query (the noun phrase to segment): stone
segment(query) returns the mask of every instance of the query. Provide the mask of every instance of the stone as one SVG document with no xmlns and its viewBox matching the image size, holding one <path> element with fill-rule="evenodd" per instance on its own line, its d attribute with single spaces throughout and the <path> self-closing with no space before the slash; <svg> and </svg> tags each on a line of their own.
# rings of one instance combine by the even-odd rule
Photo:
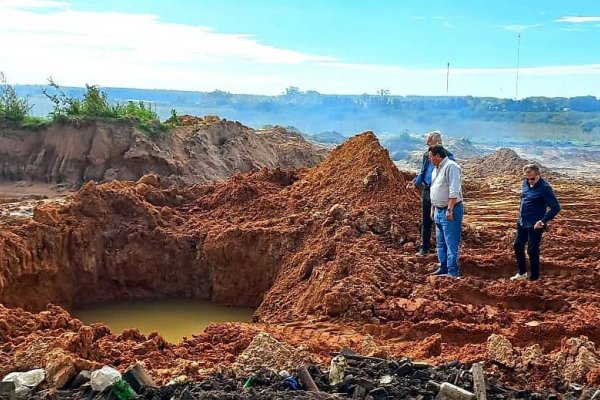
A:
<svg viewBox="0 0 600 400">
<path fill-rule="evenodd" d="M 564 338 L 561 342 L 561 350 L 552 357 L 556 369 L 563 372 L 564 379 L 569 382 L 585 383 L 587 379 L 587 374 L 600 367 L 600 359 L 596 351 L 594 342 L 589 341 L 586 336 L 582 336 L 575 338 Z"/>
<path fill-rule="evenodd" d="M 78 373 L 69 384 L 68 387 L 70 389 L 77 389 L 83 385 L 84 384 L 90 381 L 91 377 L 91 371 L 87 370 L 83 370 Z"/>
<path fill-rule="evenodd" d="M 309 364 L 309 358 L 308 353 L 293 348 L 275 339 L 265 332 L 260 332 L 255 336 L 250 344 L 237 358 L 232 366 L 232 370 L 239 376 L 247 376 L 263 367 L 276 370 L 280 370 L 284 369 L 289 370 L 295 369 L 299 365 L 305 365 Z"/>
<path fill-rule="evenodd" d="M 47 361 L 45 369 L 46 373 L 46 379 L 52 387 L 59 388 L 63 387 L 77 375 L 77 370 L 74 357 L 61 349 L 55 349 L 50 352 L 47 358 Z"/>
<path fill-rule="evenodd" d="M 131 387 L 136 393 L 140 393 L 140 389 L 143 387 L 158 387 L 143 367 L 139 364 L 135 364 L 129 367 L 123 374 L 123 378 Z"/>
<path fill-rule="evenodd" d="M 336 220 L 343 220 L 347 213 L 347 208 L 340 204 L 334 204 L 328 211 L 328 215 L 335 219 Z"/>
<path fill-rule="evenodd" d="M 0 381 L 0 398 L 4 399 L 5 398 L 8 400 L 16 400 L 15 383 L 11 381 L 6 382 L 2 381 L 1 383 Z"/>
<path fill-rule="evenodd" d="M 486 354 L 487 358 L 505 366 L 510 367 L 515 367 L 516 363 L 515 364 L 516 358 L 514 349 L 510 341 L 506 337 L 497 334 L 493 334 L 488 337 L 487 341 Z"/>
<path fill-rule="evenodd" d="M 526 348 L 522 350 L 521 359 L 521 365 L 523 369 L 527 369 L 528 366 L 533 365 L 543 365 L 544 361 L 543 360 L 543 355 L 542 350 L 540 345 L 536 343 L 533 345 Z"/>
</svg>

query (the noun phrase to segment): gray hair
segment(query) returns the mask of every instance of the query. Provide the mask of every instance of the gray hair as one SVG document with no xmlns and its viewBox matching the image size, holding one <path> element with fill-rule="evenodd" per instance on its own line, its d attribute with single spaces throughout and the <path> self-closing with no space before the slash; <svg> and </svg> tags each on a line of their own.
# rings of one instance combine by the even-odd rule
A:
<svg viewBox="0 0 600 400">
<path fill-rule="evenodd" d="M 539 165 L 535 164 L 528 164 L 523 167 L 523 173 L 533 172 L 537 175 L 541 174 L 540 173 L 540 169 Z"/>
<path fill-rule="evenodd" d="M 441 132 L 437 130 L 436 130 L 429 132 L 427 136 L 427 139 L 430 140 L 430 139 L 436 144 L 442 145 L 443 144 L 442 141 Z"/>
</svg>

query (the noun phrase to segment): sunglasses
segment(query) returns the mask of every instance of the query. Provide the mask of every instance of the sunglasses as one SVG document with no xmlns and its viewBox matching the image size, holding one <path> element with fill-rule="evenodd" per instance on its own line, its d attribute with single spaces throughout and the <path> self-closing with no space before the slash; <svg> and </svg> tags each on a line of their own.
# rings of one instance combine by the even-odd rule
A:
<svg viewBox="0 0 600 400">
<path fill-rule="evenodd" d="M 529 181 L 532 182 L 536 181 L 538 177 L 533 177 L 535 178 L 525 178 Z"/>
</svg>

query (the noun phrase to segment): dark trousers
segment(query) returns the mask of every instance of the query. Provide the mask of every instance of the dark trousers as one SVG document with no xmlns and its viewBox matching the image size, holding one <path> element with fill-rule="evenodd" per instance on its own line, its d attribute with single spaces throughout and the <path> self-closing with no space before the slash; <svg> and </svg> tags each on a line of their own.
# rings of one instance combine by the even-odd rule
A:
<svg viewBox="0 0 600 400">
<path fill-rule="evenodd" d="M 430 247 L 432 226 L 432 221 L 430 216 L 431 212 L 431 208 L 430 189 L 425 187 L 422 192 L 422 218 L 421 241 L 421 249 L 426 252 L 428 251 Z"/>
<path fill-rule="evenodd" d="M 540 261 L 540 247 L 542 236 L 544 229 L 524 228 L 517 223 L 517 231 L 514 245 L 514 249 L 520 275 L 521 274 L 527 273 L 525 253 L 525 245 L 527 245 L 527 252 L 530 262 L 530 280 L 537 280 L 539 277 Z"/>
</svg>

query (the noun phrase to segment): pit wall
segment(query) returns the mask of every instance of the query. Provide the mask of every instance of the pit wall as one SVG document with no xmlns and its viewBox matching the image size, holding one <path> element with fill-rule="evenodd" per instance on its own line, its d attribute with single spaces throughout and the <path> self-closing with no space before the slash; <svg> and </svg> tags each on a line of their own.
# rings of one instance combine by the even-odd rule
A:
<svg viewBox="0 0 600 400">
<path fill-rule="evenodd" d="M 69 308 L 112 299 L 174 297 L 203 299 L 229 305 L 257 307 L 274 280 L 282 256 L 295 246 L 295 232 L 281 232 L 259 228 L 223 227 L 211 230 L 200 227 L 192 232 L 176 227 L 184 223 L 179 217 L 171 219 L 168 206 L 156 207 L 144 200 L 135 190 L 119 195 L 99 191 L 94 184 L 87 184 L 77 195 L 88 200 L 69 205 L 66 210 L 50 205 L 36 208 L 33 221 L 11 230 L 5 230 L 0 237 L 0 302 L 9 307 L 20 307 L 33 311 L 44 310 L 49 302 Z M 147 189 L 147 185 L 141 184 L 137 188 Z"/>
</svg>

